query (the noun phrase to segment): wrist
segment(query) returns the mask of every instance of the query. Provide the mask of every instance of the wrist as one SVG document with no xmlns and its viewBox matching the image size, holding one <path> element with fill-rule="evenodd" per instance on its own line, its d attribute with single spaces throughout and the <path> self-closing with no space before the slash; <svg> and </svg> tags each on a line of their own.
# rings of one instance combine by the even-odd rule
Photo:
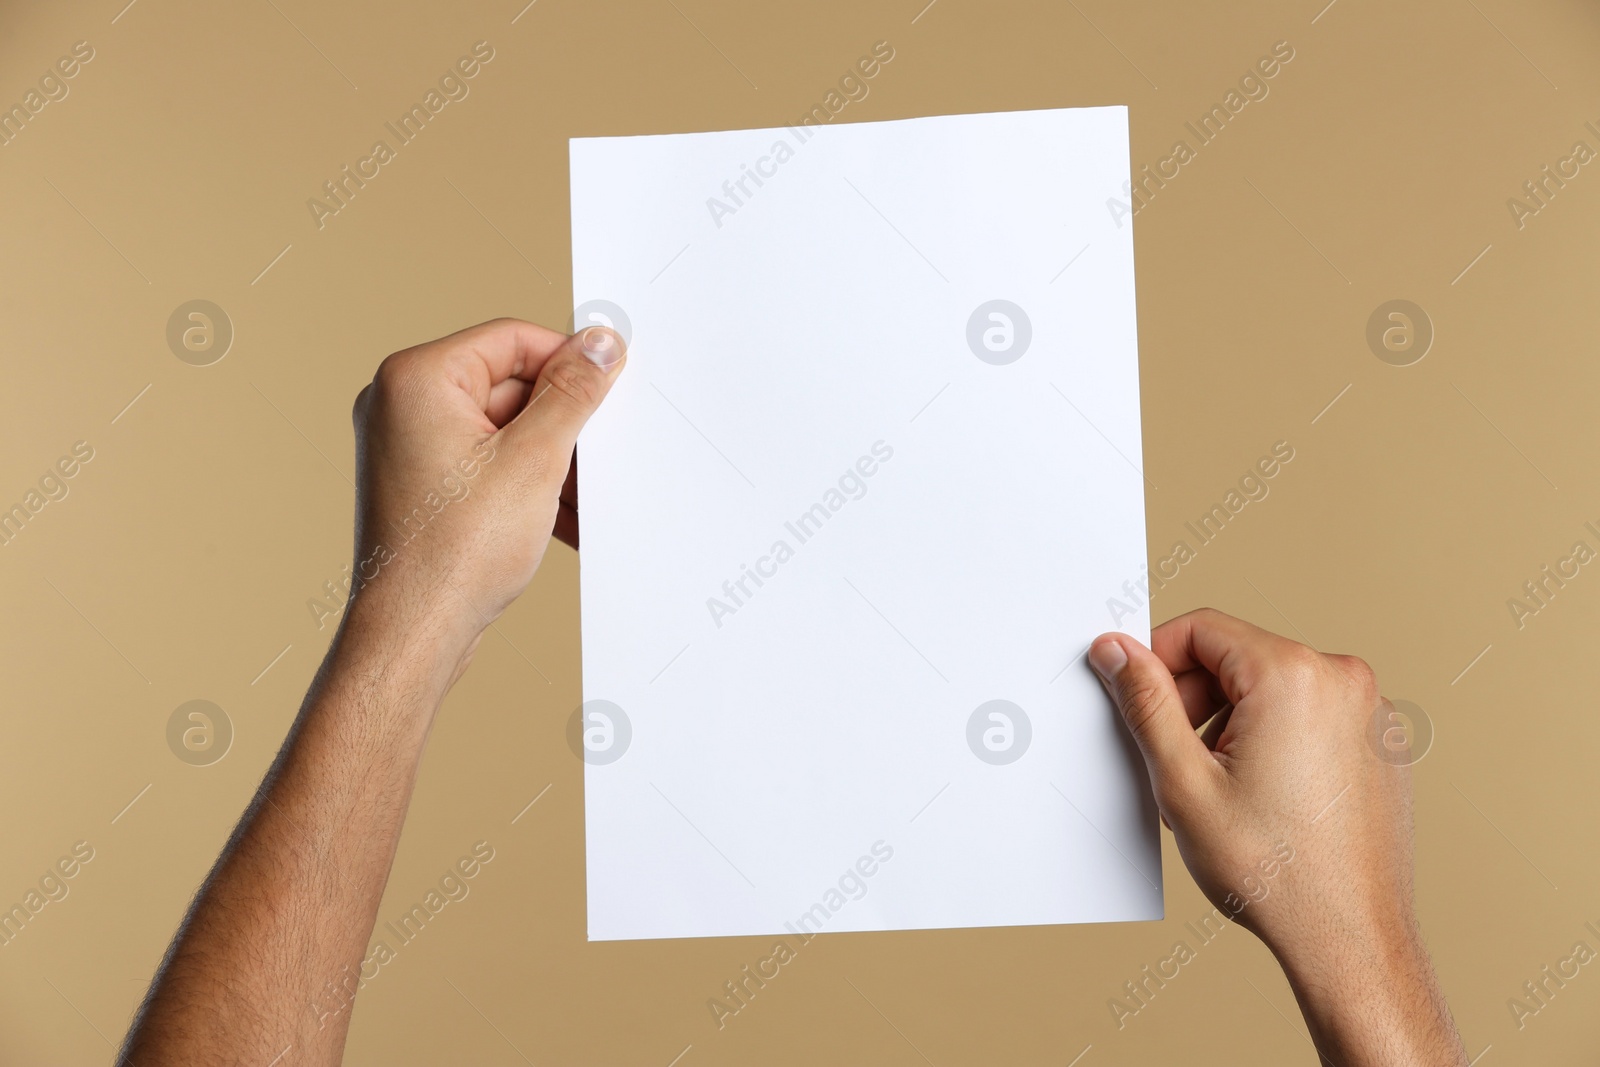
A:
<svg viewBox="0 0 1600 1067">
<path fill-rule="evenodd" d="M 481 629 L 445 606 L 428 608 L 425 601 L 405 595 L 401 589 L 367 586 L 352 597 L 330 653 L 329 665 L 335 676 L 361 678 L 390 690 L 389 699 L 409 714 L 421 714 L 431 719 L 474 647 Z"/>
<path fill-rule="evenodd" d="M 1268 944 L 1281 964 L 1314 1039 L 1327 1061 L 1342 1067 L 1372 1064 L 1457 1065 L 1462 1062 L 1460 1043 L 1436 979 L 1430 959 L 1414 920 L 1403 918 L 1362 929 L 1329 929 L 1322 945 Z"/>
</svg>

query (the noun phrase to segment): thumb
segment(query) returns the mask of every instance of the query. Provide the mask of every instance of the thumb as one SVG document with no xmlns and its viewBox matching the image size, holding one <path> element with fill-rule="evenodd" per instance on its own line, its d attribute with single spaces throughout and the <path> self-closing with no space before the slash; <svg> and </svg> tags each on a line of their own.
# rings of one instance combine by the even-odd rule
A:
<svg viewBox="0 0 1600 1067">
<path fill-rule="evenodd" d="M 1172 674 L 1153 652 L 1127 634 L 1106 634 L 1094 641 L 1087 659 L 1109 692 L 1144 757 L 1157 797 L 1178 799 L 1194 787 L 1208 752 L 1192 727 Z"/>
<path fill-rule="evenodd" d="M 626 347 L 620 335 L 609 329 L 595 325 L 568 338 L 543 364 L 526 405 L 502 431 L 507 442 L 515 449 L 527 448 L 533 453 L 557 458 L 561 474 L 565 474 L 579 431 L 602 402 L 626 360 Z"/>
</svg>

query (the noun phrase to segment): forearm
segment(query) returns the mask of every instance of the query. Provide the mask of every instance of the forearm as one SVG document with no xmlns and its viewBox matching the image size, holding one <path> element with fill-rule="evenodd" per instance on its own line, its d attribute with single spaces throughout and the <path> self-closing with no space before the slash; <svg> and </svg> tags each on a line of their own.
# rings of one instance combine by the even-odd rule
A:
<svg viewBox="0 0 1600 1067">
<path fill-rule="evenodd" d="M 128 1039 L 124 1060 L 146 1067 L 155 1064 L 268 1063 L 292 1046 L 296 1064 L 338 1064 L 349 1022 L 342 1000 L 324 992 L 362 961 L 393 858 L 429 727 L 456 665 L 440 654 L 437 641 L 416 632 L 400 633 L 358 608 L 358 597 L 277 759 L 189 912 Z"/>
<path fill-rule="evenodd" d="M 1284 968 L 1323 1063 L 1339 1067 L 1461 1067 L 1468 1061 L 1436 978 L 1429 956 L 1413 923 L 1372 937 L 1342 936 L 1324 942 L 1341 946 L 1334 952 L 1275 951 Z"/>
</svg>

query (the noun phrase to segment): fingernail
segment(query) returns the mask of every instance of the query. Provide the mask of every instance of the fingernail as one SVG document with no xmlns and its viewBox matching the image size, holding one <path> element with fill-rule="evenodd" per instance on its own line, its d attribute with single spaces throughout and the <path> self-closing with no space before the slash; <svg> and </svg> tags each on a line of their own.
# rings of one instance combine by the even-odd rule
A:
<svg viewBox="0 0 1600 1067">
<path fill-rule="evenodd" d="M 1105 681 L 1111 682 L 1127 664 L 1127 656 L 1120 643 L 1114 640 L 1108 640 L 1094 647 L 1089 654 L 1088 659 L 1091 666 Z"/>
<path fill-rule="evenodd" d="M 603 327 L 591 327 L 583 332 L 581 343 L 581 352 L 590 362 L 602 368 L 607 367 L 616 362 L 621 356 L 621 347 L 614 336 Z"/>
</svg>

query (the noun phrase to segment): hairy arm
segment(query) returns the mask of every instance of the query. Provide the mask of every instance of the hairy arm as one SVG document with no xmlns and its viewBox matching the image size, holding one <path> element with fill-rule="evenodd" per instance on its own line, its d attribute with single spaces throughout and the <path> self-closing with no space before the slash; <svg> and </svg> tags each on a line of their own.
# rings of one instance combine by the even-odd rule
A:
<svg viewBox="0 0 1600 1067">
<path fill-rule="evenodd" d="M 218 862 L 174 941 L 130 1038 L 124 1058 L 133 1063 L 224 1063 L 249 1060 L 266 1064 L 292 1046 L 298 1063 L 338 1063 L 351 1015 L 330 989 L 361 964 L 393 859 L 430 724 L 449 679 L 438 649 L 394 631 L 383 619 L 369 619 L 358 601 L 335 643 L 281 752 Z"/>
<path fill-rule="evenodd" d="M 622 368 L 622 343 L 607 331 L 592 329 L 573 339 L 514 320 L 498 320 L 392 356 L 357 401 L 358 486 L 355 572 L 362 582 L 280 753 L 190 908 L 125 1041 L 121 1064 L 197 1066 L 278 1062 L 339 1064 L 350 1020 L 350 980 L 365 956 L 432 722 L 446 692 L 467 666 L 483 629 L 528 585 L 558 520 L 571 527 L 575 509 L 560 497 L 578 431 Z"/>
</svg>

